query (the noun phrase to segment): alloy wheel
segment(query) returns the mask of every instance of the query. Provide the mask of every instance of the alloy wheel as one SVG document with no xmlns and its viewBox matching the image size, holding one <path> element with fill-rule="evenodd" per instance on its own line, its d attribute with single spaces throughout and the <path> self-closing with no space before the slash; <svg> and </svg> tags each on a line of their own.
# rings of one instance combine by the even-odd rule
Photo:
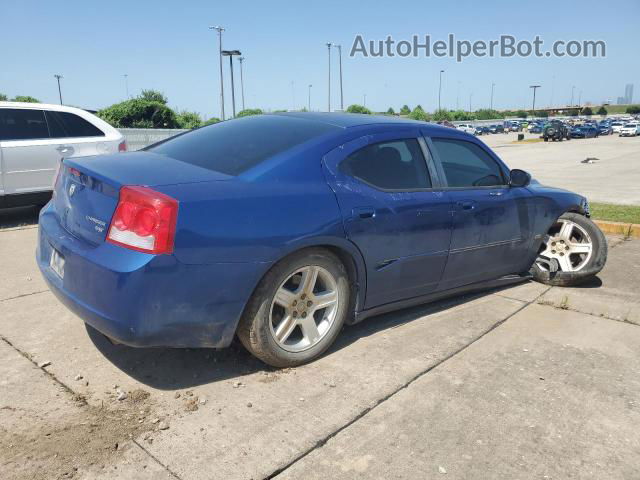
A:
<svg viewBox="0 0 640 480">
<path fill-rule="evenodd" d="M 556 263 L 557 270 L 561 271 L 566 272 L 578 272 L 588 264 L 593 252 L 593 244 L 591 239 L 585 229 L 576 223 L 565 219 L 561 219 L 555 223 L 546 236 L 541 250 L 536 261 L 537 266 L 545 271 L 556 270 L 552 265 Z"/>
<path fill-rule="evenodd" d="M 290 352 L 300 352 L 308 349 L 318 344 L 330 330 L 335 321 L 341 299 L 336 280 L 330 272 L 323 267 L 312 265 L 302 268 L 291 274 L 279 287 L 272 301 L 269 320 L 271 333 L 278 346 Z"/>
</svg>

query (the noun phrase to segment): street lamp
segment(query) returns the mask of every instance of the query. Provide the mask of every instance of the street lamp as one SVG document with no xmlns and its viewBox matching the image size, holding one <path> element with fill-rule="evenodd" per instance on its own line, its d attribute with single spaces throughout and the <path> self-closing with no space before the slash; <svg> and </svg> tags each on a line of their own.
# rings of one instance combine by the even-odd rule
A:
<svg viewBox="0 0 640 480">
<path fill-rule="evenodd" d="M 342 64 L 341 49 L 341 45 L 337 44 L 333 46 L 338 49 L 339 57 L 339 68 L 340 90 L 340 107 L 342 111 L 344 111 L 343 98 L 343 90 L 342 69 Z"/>
<path fill-rule="evenodd" d="M 219 62 L 220 84 L 220 97 L 221 119 L 225 121 L 224 98 L 224 89 L 223 76 L 222 53 L 222 32 L 225 31 L 225 28 L 218 26 L 210 26 L 209 29 L 217 30 L 219 39 Z"/>
<path fill-rule="evenodd" d="M 440 70 L 439 75 L 439 86 L 438 105 L 438 110 L 441 110 L 441 93 L 442 77 L 442 73 L 444 73 L 444 70 Z"/>
<path fill-rule="evenodd" d="M 367 98 L 366 92 L 363 96 L 363 106 L 366 107 L 366 96 Z"/>
<path fill-rule="evenodd" d="M 126 98 L 129 99 L 129 95 L 128 80 L 128 74 L 125 74 L 123 75 L 125 82 Z"/>
<path fill-rule="evenodd" d="M 495 83 L 492 83 L 491 92 L 490 109 L 491 110 L 493 110 L 493 105 L 494 91 Z"/>
<path fill-rule="evenodd" d="M 244 57 L 239 57 L 240 66 L 241 82 L 241 91 L 242 105 L 242 109 L 245 110 L 245 99 L 244 94 L 243 73 L 243 65 Z"/>
<path fill-rule="evenodd" d="M 472 109 L 471 104 L 472 106 L 472 100 L 473 92 L 471 92 L 469 98 L 469 113 L 471 113 Z"/>
<path fill-rule="evenodd" d="M 62 104 L 62 99 L 61 92 L 60 79 L 64 77 L 60 76 L 62 75 L 56 74 L 54 76 L 57 80 L 58 87 L 59 93 L 59 99 L 61 106 Z"/>
<path fill-rule="evenodd" d="M 542 86 L 539 85 L 532 85 L 529 87 L 533 89 L 533 97 L 532 112 L 534 119 L 535 117 L 535 106 L 536 90 Z"/>
<path fill-rule="evenodd" d="M 326 111 L 330 112 L 331 110 L 331 49 L 332 43 L 326 43 L 326 45 L 328 49 L 328 110 Z"/>
<path fill-rule="evenodd" d="M 233 56 L 240 56 L 241 52 L 238 50 L 224 50 L 221 52 L 222 56 L 228 56 L 230 60 L 231 83 L 232 105 L 232 109 L 233 117 L 237 116 L 236 115 L 235 96 L 234 80 L 233 65 Z"/>
<path fill-rule="evenodd" d="M 308 87 L 308 111 L 311 111 L 311 92 L 312 84 L 309 84 Z"/>
<path fill-rule="evenodd" d="M 573 106 L 574 98 L 574 91 L 576 87 L 574 86 L 572 86 L 572 90 L 571 97 L 570 106 Z"/>
</svg>

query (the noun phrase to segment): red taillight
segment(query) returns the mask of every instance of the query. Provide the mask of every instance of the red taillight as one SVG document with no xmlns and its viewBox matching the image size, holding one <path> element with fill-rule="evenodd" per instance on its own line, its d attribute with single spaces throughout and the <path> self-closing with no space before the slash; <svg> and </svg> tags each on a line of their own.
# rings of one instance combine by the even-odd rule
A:
<svg viewBox="0 0 640 480">
<path fill-rule="evenodd" d="M 127 150 L 127 145 L 126 140 L 122 140 L 118 146 L 118 152 L 126 152 Z"/>
<path fill-rule="evenodd" d="M 178 208 L 178 203 L 175 199 L 146 187 L 136 186 L 125 186 L 120 189 L 119 201 L 112 219 L 106 240 L 111 243 L 142 252 L 156 254 L 168 254 L 173 252 L 173 248 Z"/>
</svg>

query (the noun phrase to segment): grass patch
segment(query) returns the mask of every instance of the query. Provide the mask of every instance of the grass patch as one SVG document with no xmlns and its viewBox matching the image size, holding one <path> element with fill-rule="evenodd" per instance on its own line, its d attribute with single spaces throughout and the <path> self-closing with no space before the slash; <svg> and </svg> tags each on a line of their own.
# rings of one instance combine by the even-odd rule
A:
<svg viewBox="0 0 640 480">
<path fill-rule="evenodd" d="M 592 219 L 600 220 L 622 222 L 627 223 L 640 224 L 640 206 L 619 205 L 603 203 L 590 203 L 591 215 Z"/>
</svg>

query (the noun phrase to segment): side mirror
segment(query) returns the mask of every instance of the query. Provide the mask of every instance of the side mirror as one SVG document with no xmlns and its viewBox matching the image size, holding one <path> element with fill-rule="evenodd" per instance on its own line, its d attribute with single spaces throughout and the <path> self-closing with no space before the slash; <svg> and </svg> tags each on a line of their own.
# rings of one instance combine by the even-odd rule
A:
<svg viewBox="0 0 640 480">
<path fill-rule="evenodd" d="M 514 169 L 510 171 L 510 183 L 509 181 L 511 187 L 525 187 L 530 184 L 531 179 L 531 175 L 525 171 L 518 169 Z"/>
</svg>

